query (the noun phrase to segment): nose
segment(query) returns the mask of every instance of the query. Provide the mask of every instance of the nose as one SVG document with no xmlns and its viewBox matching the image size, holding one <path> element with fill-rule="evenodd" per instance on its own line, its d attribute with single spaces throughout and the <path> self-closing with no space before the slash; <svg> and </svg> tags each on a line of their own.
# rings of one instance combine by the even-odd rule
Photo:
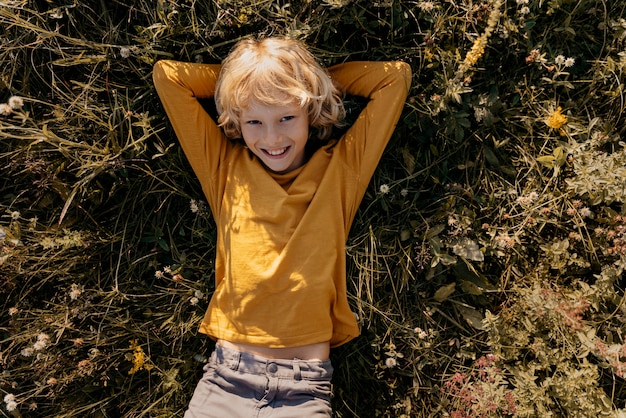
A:
<svg viewBox="0 0 626 418">
<path fill-rule="evenodd" d="M 278 129 L 270 124 L 266 124 L 268 125 L 265 125 L 264 136 L 264 142 L 269 145 L 271 145 L 278 144 L 280 140 L 280 137 Z"/>
</svg>

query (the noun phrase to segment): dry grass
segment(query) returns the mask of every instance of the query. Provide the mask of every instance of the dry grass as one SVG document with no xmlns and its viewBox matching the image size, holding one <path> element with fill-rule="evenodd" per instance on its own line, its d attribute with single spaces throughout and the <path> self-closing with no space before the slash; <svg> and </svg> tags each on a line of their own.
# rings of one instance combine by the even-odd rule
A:
<svg viewBox="0 0 626 418">
<path fill-rule="evenodd" d="M 249 34 L 287 34 L 304 39 L 326 64 L 359 59 L 403 59 L 411 64 L 415 75 L 413 90 L 395 134 L 368 191 L 347 243 L 350 300 L 361 321 L 363 336 L 332 353 L 336 369 L 334 406 L 338 417 L 619 416 L 626 400 L 623 277 L 626 249 L 623 175 L 624 85 L 626 71 L 624 5 L 617 1 L 498 1 L 475 2 L 326 0 L 284 2 L 265 0 L 95 2 L 17 1 L 0 2 L 0 121 L 0 293 L 3 298 L 0 324 L 1 416 L 181 417 L 212 345 L 196 331 L 212 290 L 215 231 L 200 189 L 174 137 L 151 84 L 151 65 L 161 57 L 218 63 L 238 39 Z"/>
</svg>

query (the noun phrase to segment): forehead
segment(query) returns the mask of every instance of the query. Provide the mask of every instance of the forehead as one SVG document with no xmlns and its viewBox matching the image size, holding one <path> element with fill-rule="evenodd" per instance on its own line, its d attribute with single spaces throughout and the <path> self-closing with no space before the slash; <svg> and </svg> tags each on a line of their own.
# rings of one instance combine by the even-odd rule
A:
<svg viewBox="0 0 626 418">
<path fill-rule="evenodd" d="M 267 116 L 291 114 L 297 114 L 305 111 L 301 105 L 295 100 L 287 101 L 284 103 L 273 104 L 275 103 L 265 103 L 255 99 L 249 101 L 247 105 L 243 107 L 241 112 L 243 117 L 258 116 Z"/>
</svg>

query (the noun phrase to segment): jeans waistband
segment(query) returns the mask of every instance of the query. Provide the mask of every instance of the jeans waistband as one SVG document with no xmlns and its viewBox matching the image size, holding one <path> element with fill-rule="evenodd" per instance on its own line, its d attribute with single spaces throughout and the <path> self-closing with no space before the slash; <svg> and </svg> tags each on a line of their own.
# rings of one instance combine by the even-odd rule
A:
<svg viewBox="0 0 626 418">
<path fill-rule="evenodd" d="M 271 359 L 221 346 L 217 344 L 211 356 L 211 360 L 219 365 L 223 365 L 233 370 L 245 373 L 259 375 L 267 375 L 275 377 L 286 378 L 297 380 L 315 380 L 317 379 L 328 380 L 332 377 L 333 372 L 333 368 L 330 360 L 305 360 L 295 359 L 291 360 L 281 359 Z"/>
</svg>

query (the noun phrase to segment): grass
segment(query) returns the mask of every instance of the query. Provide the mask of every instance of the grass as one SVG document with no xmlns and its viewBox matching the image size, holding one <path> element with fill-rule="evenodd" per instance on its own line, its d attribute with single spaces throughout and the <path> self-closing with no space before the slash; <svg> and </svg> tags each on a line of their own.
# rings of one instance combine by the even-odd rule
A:
<svg viewBox="0 0 626 418">
<path fill-rule="evenodd" d="M 337 417 L 573 417 L 624 416 L 626 366 L 624 284 L 626 214 L 623 172 L 624 100 L 626 27 L 623 1 L 490 1 L 480 2 L 320 0 L 286 2 L 269 0 L 74 2 L 12 0 L 0 4 L 0 279 L 2 314 L 0 322 L 0 416 L 182 417 L 212 344 L 196 331 L 212 291 L 215 229 L 201 191 L 177 143 L 151 84 L 151 65 L 160 58 L 219 63 L 238 39 L 251 34 L 285 34 L 305 40 L 325 64 L 362 59 L 401 59 L 411 64 L 414 74 L 413 88 L 395 133 L 368 190 L 347 242 L 349 298 L 362 326 L 362 337 L 332 352 L 336 369 L 334 407 Z"/>
</svg>

